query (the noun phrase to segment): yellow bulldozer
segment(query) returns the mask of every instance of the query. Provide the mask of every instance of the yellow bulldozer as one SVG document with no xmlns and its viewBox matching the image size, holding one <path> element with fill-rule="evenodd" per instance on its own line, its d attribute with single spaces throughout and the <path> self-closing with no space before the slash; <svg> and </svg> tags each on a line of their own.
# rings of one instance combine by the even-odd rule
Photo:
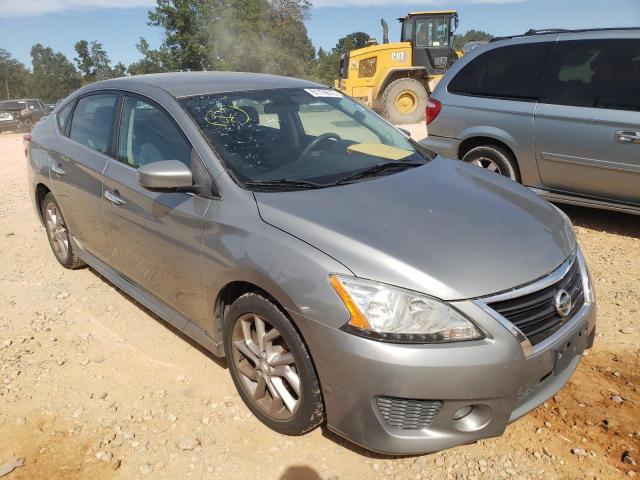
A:
<svg viewBox="0 0 640 480">
<path fill-rule="evenodd" d="M 352 97 L 368 107 L 378 111 L 389 121 L 396 124 L 419 122 L 424 118 L 428 97 L 447 69 L 462 55 L 453 49 L 453 35 L 458 25 L 458 13 L 453 10 L 412 12 L 398 19 L 402 25 L 400 42 L 388 43 L 388 25 L 384 18 L 381 22 L 383 29 L 383 43 L 369 46 L 341 55 L 339 69 L 339 79 L 335 81 L 335 88 Z"/>
</svg>

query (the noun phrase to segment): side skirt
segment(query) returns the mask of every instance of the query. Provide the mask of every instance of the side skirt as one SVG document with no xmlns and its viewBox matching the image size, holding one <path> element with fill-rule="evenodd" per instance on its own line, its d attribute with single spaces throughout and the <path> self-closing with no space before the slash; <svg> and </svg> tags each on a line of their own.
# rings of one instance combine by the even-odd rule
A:
<svg viewBox="0 0 640 480">
<path fill-rule="evenodd" d="M 181 331 L 208 351 L 218 357 L 224 357 L 224 345 L 215 341 L 209 335 L 193 322 L 188 319 L 164 303 L 154 297 L 90 253 L 85 250 L 80 243 L 74 237 L 74 242 L 79 246 L 80 256 L 87 264 L 123 291 L 177 329 Z"/>
<path fill-rule="evenodd" d="M 573 194 L 567 194 L 562 192 L 540 189 L 542 188 L 528 187 L 534 192 L 545 199 L 549 201 L 587 207 L 598 208 L 631 214 L 640 215 L 640 206 L 636 206 L 632 204 L 624 203 L 617 203 L 605 200 Z"/>
</svg>

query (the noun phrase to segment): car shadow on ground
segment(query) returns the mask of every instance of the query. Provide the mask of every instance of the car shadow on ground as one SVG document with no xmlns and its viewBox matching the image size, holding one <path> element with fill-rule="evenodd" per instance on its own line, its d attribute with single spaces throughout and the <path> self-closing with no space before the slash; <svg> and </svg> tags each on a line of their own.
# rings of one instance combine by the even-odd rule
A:
<svg viewBox="0 0 640 480">
<path fill-rule="evenodd" d="M 640 238 L 640 216 L 612 211 L 569 205 L 555 204 L 560 208 L 568 215 L 574 225 L 577 226 L 609 233 L 634 238 Z"/>
<path fill-rule="evenodd" d="M 100 279 L 115 289 L 117 293 L 128 301 L 134 304 L 143 311 L 167 329 L 188 343 L 222 368 L 227 368 L 227 364 L 226 359 L 215 356 L 214 354 L 207 350 L 194 340 L 159 316 L 123 291 L 105 277 L 101 275 L 91 267 L 88 267 L 90 271 Z"/>
<path fill-rule="evenodd" d="M 308 466 L 302 465 L 294 465 L 288 467 L 282 474 L 280 477 L 280 480 L 322 480 L 322 478 L 317 471 L 312 468 Z"/>
</svg>

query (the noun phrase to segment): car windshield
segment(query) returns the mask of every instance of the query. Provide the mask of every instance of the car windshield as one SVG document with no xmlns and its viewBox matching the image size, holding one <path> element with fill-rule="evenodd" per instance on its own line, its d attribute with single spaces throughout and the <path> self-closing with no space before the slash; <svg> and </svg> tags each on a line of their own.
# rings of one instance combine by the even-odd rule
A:
<svg viewBox="0 0 640 480">
<path fill-rule="evenodd" d="M 26 107 L 26 102 L 24 101 L 16 101 L 11 100 L 7 101 L 4 101 L 0 102 L 0 110 L 12 110 L 25 109 Z"/>
<path fill-rule="evenodd" d="M 331 89 L 319 88 L 277 89 L 196 96 L 181 99 L 182 103 L 227 167 L 239 181 L 249 188 L 279 185 L 284 188 L 318 188 L 344 182 L 359 181 L 369 176 L 391 173 L 412 166 L 424 164 L 431 156 L 429 151 L 425 151 L 377 116 L 356 102 Z"/>
</svg>

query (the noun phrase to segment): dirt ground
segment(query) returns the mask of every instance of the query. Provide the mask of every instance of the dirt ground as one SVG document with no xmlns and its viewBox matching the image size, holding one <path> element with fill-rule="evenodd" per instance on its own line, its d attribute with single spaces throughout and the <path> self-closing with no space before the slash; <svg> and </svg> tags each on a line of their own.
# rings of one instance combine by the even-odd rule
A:
<svg viewBox="0 0 640 480">
<path fill-rule="evenodd" d="M 20 135 L 2 134 L 0 144 L 0 466 L 18 457 L 26 460 L 5 479 L 138 478 L 183 478 L 313 480 L 326 479 L 529 479 L 640 478 L 640 384 L 640 217 L 572 207 L 563 207 L 573 221 L 593 277 L 599 302 L 599 322 L 596 343 L 564 390 L 529 415 L 509 426 L 503 436 L 429 455 L 406 457 L 385 457 L 365 451 L 320 428 L 302 437 L 284 437 L 266 428 L 249 413 L 238 396 L 224 365 L 167 326 L 164 322 L 115 289 L 92 270 L 65 271 L 56 262 L 27 196 L 26 165 Z"/>
</svg>

